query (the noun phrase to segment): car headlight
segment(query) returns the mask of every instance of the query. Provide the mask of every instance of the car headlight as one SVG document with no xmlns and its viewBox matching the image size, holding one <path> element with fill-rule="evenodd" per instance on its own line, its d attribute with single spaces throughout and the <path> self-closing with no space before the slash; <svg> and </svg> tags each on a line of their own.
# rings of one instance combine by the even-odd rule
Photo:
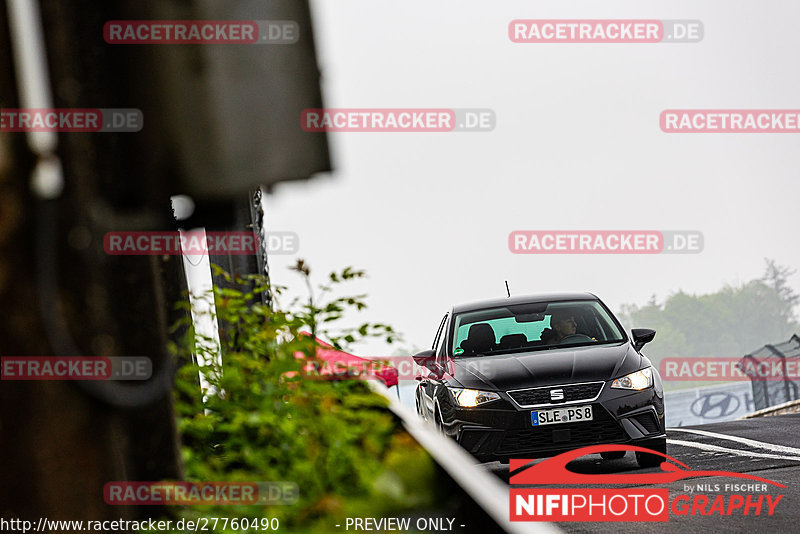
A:
<svg viewBox="0 0 800 534">
<path fill-rule="evenodd" d="M 642 390 L 653 385 L 653 369 L 649 367 L 629 374 L 614 380 L 612 383 L 611 388 L 634 390 Z"/>
<path fill-rule="evenodd" d="M 497 393 L 470 389 L 458 388 L 448 388 L 456 401 L 461 407 L 475 407 L 501 398 Z"/>
</svg>

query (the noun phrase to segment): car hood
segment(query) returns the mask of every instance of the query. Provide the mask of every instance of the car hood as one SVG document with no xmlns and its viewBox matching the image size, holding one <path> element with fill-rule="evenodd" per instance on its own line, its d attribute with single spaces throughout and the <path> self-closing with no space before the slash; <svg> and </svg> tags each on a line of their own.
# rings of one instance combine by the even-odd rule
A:
<svg viewBox="0 0 800 534">
<path fill-rule="evenodd" d="M 643 366 L 643 359 L 628 342 L 620 344 L 604 346 L 592 346 L 543 350 L 537 351 L 466 358 L 455 358 L 452 362 L 453 376 L 447 380 L 449 386 L 502 391 L 520 388 L 563 384 L 572 382 L 607 381 L 638 370 Z"/>
</svg>

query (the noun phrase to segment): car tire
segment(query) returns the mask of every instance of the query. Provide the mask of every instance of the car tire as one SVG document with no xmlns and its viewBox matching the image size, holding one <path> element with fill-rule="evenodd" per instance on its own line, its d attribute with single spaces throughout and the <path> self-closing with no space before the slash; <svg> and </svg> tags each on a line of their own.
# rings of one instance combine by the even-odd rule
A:
<svg viewBox="0 0 800 534">
<path fill-rule="evenodd" d="M 638 465 L 643 468 L 657 467 L 665 460 L 663 456 L 636 451 L 635 455 Z M 661 439 L 652 441 L 642 445 L 644 447 L 666 454 L 666 450 L 667 446 L 665 437 Z"/>
<path fill-rule="evenodd" d="M 608 452 L 604 452 L 600 453 L 602 459 L 607 461 L 608 460 L 615 460 L 623 458 L 626 454 L 626 451 L 612 451 Z"/>
</svg>

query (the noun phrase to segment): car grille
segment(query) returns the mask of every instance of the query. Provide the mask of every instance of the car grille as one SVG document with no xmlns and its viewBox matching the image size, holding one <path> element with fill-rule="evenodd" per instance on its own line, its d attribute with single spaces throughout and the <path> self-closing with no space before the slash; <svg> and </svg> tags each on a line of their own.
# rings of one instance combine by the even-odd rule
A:
<svg viewBox="0 0 800 534">
<path fill-rule="evenodd" d="M 617 442 L 627 440 L 626 436 L 620 426 L 608 413 L 605 409 L 598 405 L 593 405 L 593 420 L 589 422 L 582 422 L 548 425 L 519 430 L 512 430 L 506 431 L 503 440 L 497 450 L 497 454 L 514 454 L 522 452 L 565 446 L 571 447 L 611 442 Z"/>
<path fill-rule="evenodd" d="M 545 404 L 557 404 L 572 401 L 577 401 L 594 399 L 599 393 L 603 385 L 603 382 L 586 383 L 558 386 L 550 386 L 519 390 L 508 392 L 508 394 L 519 406 L 529 406 Z M 550 390 L 558 389 L 563 390 L 564 395 L 564 399 L 556 401 L 551 400 Z"/>
</svg>

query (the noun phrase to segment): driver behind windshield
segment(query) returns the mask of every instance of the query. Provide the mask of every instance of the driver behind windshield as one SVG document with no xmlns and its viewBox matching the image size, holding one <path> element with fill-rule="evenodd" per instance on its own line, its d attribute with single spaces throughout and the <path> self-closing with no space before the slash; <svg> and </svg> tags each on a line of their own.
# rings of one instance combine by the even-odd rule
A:
<svg viewBox="0 0 800 534">
<path fill-rule="evenodd" d="M 564 337 L 576 334 L 577 327 L 577 323 L 572 312 L 566 311 L 555 311 L 551 317 L 550 322 L 550 328 L 542 332 L 542 339 L 547 344 L 559 344 Z"/>
</svg>

